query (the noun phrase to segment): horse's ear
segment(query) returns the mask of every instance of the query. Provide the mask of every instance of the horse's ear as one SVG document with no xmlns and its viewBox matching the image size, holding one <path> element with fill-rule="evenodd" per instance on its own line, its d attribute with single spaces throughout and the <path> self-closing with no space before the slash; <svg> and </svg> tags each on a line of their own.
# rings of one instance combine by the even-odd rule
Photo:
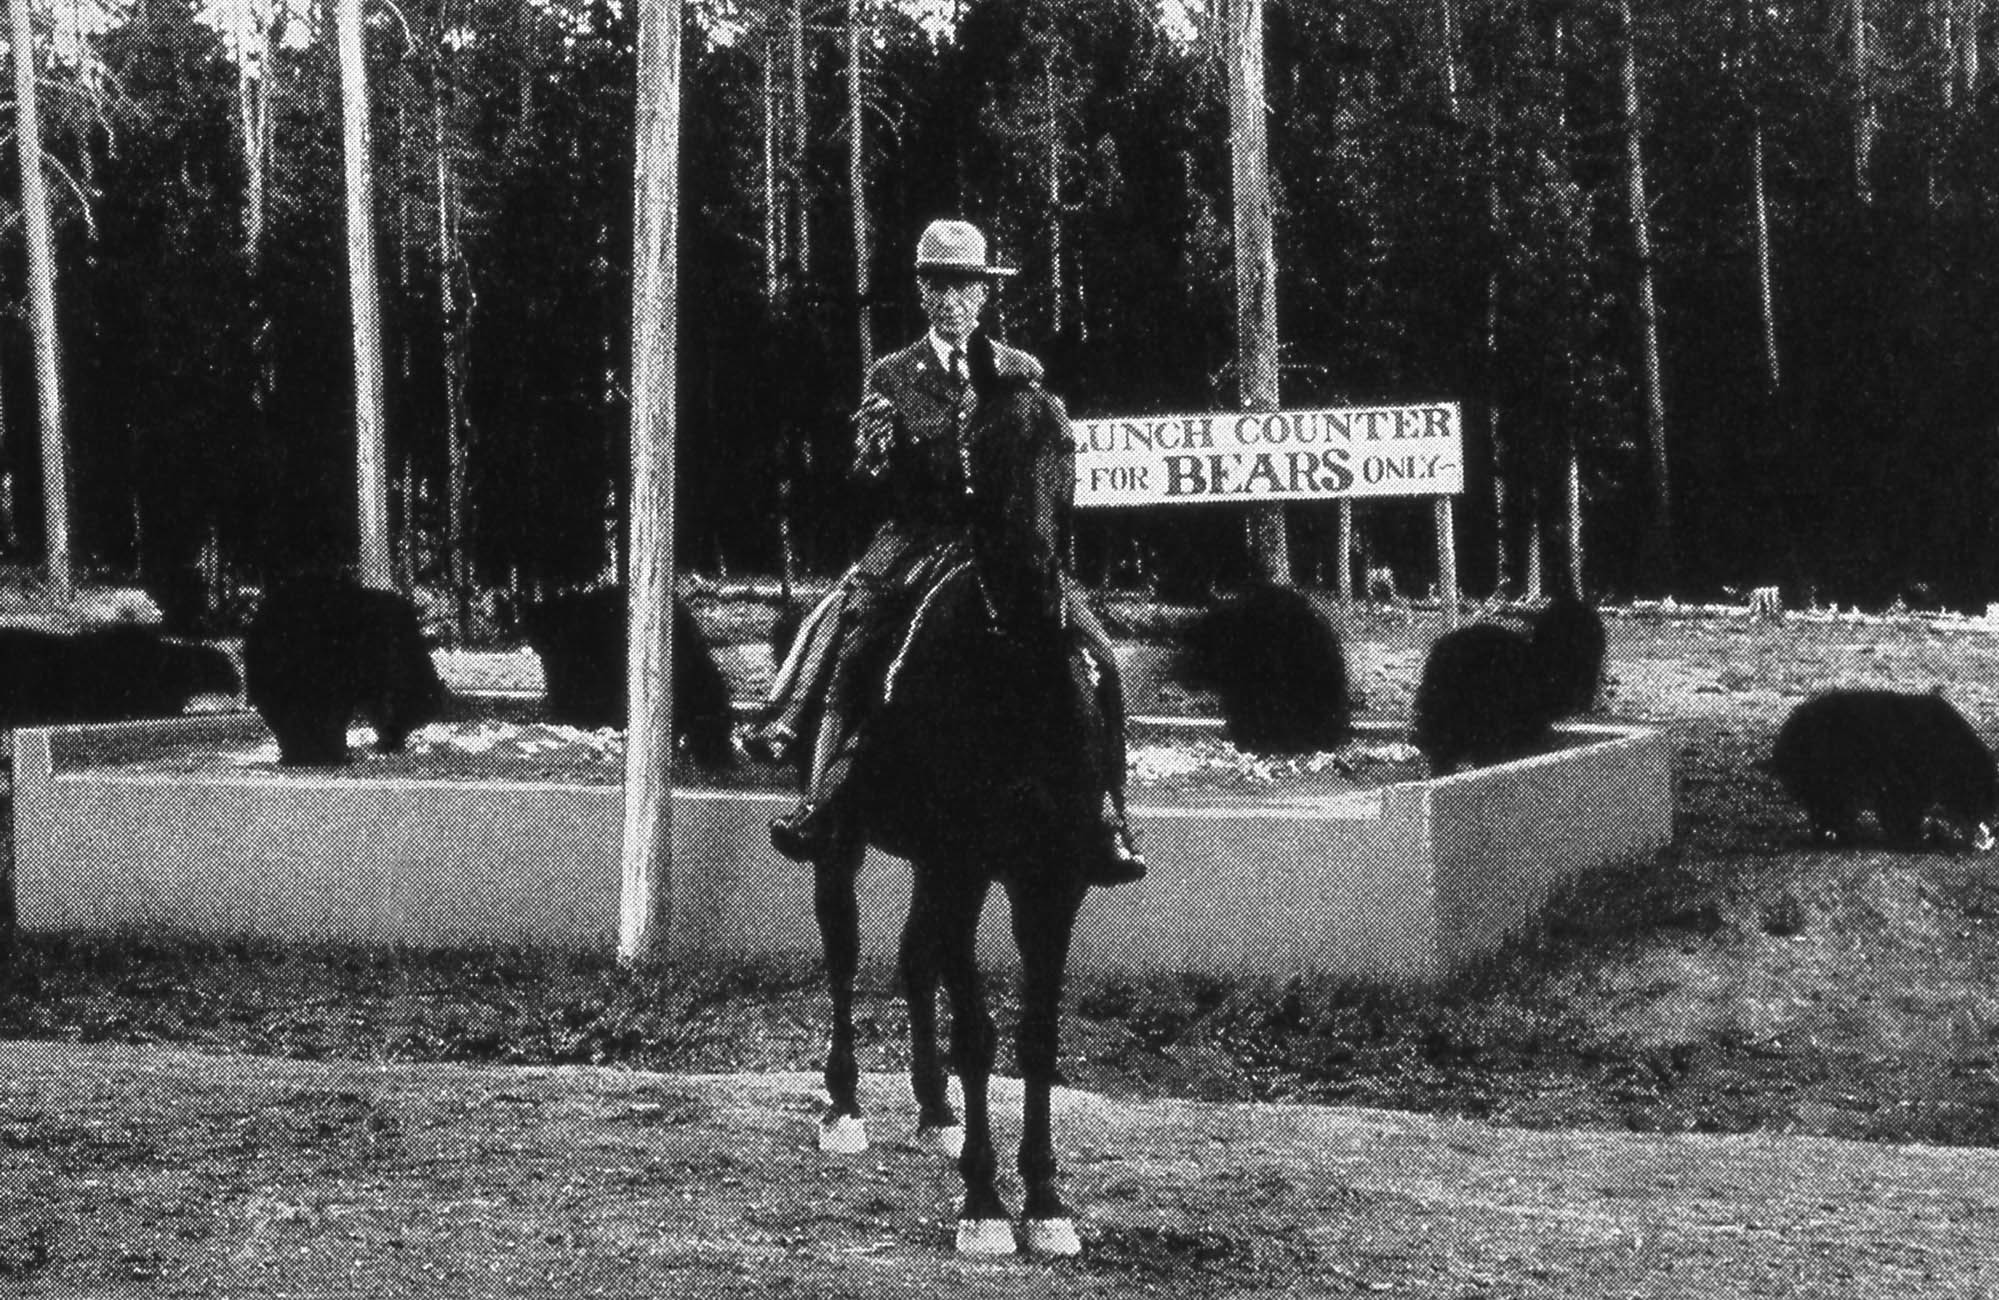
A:
<svg viewBox="0 0 1999 1300">
<path fill-rule="evenodd" d="M 969 379 L 975 392 L 991 393 L 998 379 L 998 366 L 995 345 L 989 333 L 982 327 L 974 332 L 967 344 L 966 356 Z"/>
</svg>

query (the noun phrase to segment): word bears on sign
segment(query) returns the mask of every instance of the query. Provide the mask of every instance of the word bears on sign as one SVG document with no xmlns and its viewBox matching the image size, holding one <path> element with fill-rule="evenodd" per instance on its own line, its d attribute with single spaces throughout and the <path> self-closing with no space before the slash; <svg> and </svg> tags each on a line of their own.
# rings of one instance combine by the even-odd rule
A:
<svg viewBox="0 0 1999 1300">
<path fill-rule="evenodd" d="M 1081 419 L 1072 422 L 1077 468 L 1076 505 L 1095 507 L 1385 496 L 1458 494 L 1464 489 L 1460 410 L 1454 402 L 1421 405 L 1219 414 Z"/>
</svg>

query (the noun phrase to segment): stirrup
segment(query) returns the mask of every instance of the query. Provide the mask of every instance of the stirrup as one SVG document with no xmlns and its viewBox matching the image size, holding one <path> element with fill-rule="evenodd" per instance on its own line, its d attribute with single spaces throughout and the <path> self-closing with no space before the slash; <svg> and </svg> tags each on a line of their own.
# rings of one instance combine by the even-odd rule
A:
<svg viewBox="0 0 1999 1300">
<path fill-rule="evenodd" d="M 798 736 L 788 727 L 781 724 L 760 724 L 744 728 L 737 734 L 737 745 L 745 755 L 757 762 L 776 765 L 787 762 L 798 744 Z"/>
</svg>

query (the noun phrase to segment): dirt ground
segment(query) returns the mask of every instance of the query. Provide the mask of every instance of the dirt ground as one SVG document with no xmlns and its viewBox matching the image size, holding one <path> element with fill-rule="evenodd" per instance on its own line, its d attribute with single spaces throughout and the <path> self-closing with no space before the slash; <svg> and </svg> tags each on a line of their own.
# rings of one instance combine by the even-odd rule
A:
<svg viewBox="0 0 1999 1300">
<path fill-rule="evenodd" d="M 1949 1101 L 1977 1120 L 1994 1102 L 1962 1080 L 1999 1079 L 1992 859 L 1810 849 L 1752 767 L 1790 704 L 1827 684 L 1941 687 L 1989 740 L 1999 733 L 1999 637 L 1992 629 L 1930 620 L 1689 625 L 1667 617 L 1612 619 L 1607 717 L 1661 721 L 1681 744 L 1681 871 L 1733 870 L 1742 915 L 1660 932 L 1548 977 L 1575 1016 L 1657 1050 L 1659 1078 L 1625 1080 L 1616 1109 L 1566 1074 L 1523 1073 L 1521 1096 L 1484 1103 L 1496 1121 L 1363 1108 L 1180 1099 L 1240 1095 L 1240 1064 L 1186 1036 L 1169 1044 L 1177 1076 L 1092 1062 L 1167 1055 L 1102 1037 L 1117 1020 L 1102 989 L 1072 1017 L 1071 1088 L 1057 1093 L 1056 1140 L 1085 1248 L 1080 1260 L 965 1261 L 950 1251 L 956 1172 L 904 1143 L 911 1108 L 900 1076 L 870 1073 L 864 1085 L 878 1149 L 856 1159 L 824 1157 L 812 1147 L 819 1081 L 805 1073 L 658 1074 L 635 1068 L 462 1065 L 367 1059 L 365 1050 L 321 1062 L 117 1042 L 0 1041 L 0 1295 L 49 1296 L 972 1295 L 1999 1296 L 1999 1148 L 1895 1141 L 1890 1102 L 1855 1097 L 1901 1061 L 1961 1066 Z M 1386 614 L 1348 642 L 1368 715 L 1402 713 L 1431 628 Z M 1383 1073 L 1365 1053 L 1316 1065 L 1320 1096 L 1348 1079 L 1360 1101 L 1448 1085 L 1449 1060 Z M 1679 1132 L 1675 1106 L 1707 1126 L 1742 1094 L 1744 1133 Z M 1004 1164 L 1018 1130 L 1018 1083 L 995 1083 Z M 894 1061 L 899 1022 L 869 1029 L 875 1067 Z M 726 654 L 739 685 L 759 671 L 754 646 Z M 519 665 L 502 655 L 477 664 L 502 683 Z M 813 1049 L 817 1027 L 801 1023 L 796 1061 Z M 334 1005 L 299 1012 L 332 1019 L 359 1009 Z M 1877 1087 L 1911 1097 L 1901 1075 Z"/>
<path fill-rule="evenodd" d="M 900 1078 L 867 1077 L 878 1148 L 858 1157 L 824 1157 L 811 1145 L 817 1081 L 808 1075 L 672 1076 L 593 1068 L 507 1069 L 229 1058 L 152 1048 L 2 1043 L 0 1056 L 0 1285 L 24 1296 L 780 1295 L 839 1296 L 1394 1294 L 1424 1296 L 1981 1296 L 1999 1291 L 1999 1153 L 1807 1139 L 1535 1132 L 1362 1109 L 1115 1102 L 1063 1089 L 1055 1115 L 1085 1248 L 1075 1261 L 958 1259 L 950 1252 L 955 1173 L 901 1141 L 911 1116 Z M 1018 1084 L 996 1085 L 1001 1115 L 1017 1115 Z"/>
</svg>

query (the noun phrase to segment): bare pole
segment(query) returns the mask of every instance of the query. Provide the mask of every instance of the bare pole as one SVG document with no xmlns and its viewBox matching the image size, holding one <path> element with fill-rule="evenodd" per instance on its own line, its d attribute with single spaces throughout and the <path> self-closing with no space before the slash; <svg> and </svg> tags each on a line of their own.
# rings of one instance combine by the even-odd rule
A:
<svg viewBox="0 0 1999 1300">
<path fill-rule="evenodd" d="M 1341 604 L 1350 607 L 1354 598 L 1353 572 L 1354 520 L 1353 500 L 1349 497 L 1341 497 L 1337 502 L 1338 558 L 1336 572 L 1336 587 Z"/>
<path fill-rule="evenodd" d="M 1273 205 L 1268 167 L 1262 0 L 1226 0 L 1234 214 L 1237 346 L 1239 405 L 1249 411 L 1268 412 L 1279 409 L 1279 341 L 1277 327 Z M 1265 581 L 1288 585 L 1291 579 L 1285 512 L 1280 503 L 1252 509 L 1252 558 Z"/>
<path fill-rule="evenodd" d="M 677 340 L 677 256 L 680 4 L 675 0 L 642 0 L 639 9 L 632 378 L 628 701 L 619 952 L 621 960 L 633 961 L 663 949 L 672 923 L 671 683 L 674 564 L 675 377 Z"/>
<path fill-rule="evenodd" d="M 1442 628 L 1448 630 L 1456 628 L 1459 621 L 1459 605 L 1453 498 L 1449 495 L 1437 495 L 1433 500 L 1438 572 L 1437 593 Z"/>
<path fill-rule="evenodd" d="M 365 585 L 388 591 L 395 587 L 388 531 L 386 446 L 379 301 L 373 216 L 372 145 L 360 0 L 335 0 L 338 52 L 342 88 L 349 275 L 356 399 L 356 456 L 359 517 L 359 578 Z"/>
<path fill-rule="evenodd" d="M 66 605 L 74 598 L 68 515 L 68 456 L 64 430 L 59 341 L 55 304 L 56 269 L 41 141 L 36 81 L 36 66 L 28 0 L 9 0 L 19 155 L 30 273 L 31 317 L 36 361 L 43 464 L 48 595 L 53 604 Z"/>
</svg>

